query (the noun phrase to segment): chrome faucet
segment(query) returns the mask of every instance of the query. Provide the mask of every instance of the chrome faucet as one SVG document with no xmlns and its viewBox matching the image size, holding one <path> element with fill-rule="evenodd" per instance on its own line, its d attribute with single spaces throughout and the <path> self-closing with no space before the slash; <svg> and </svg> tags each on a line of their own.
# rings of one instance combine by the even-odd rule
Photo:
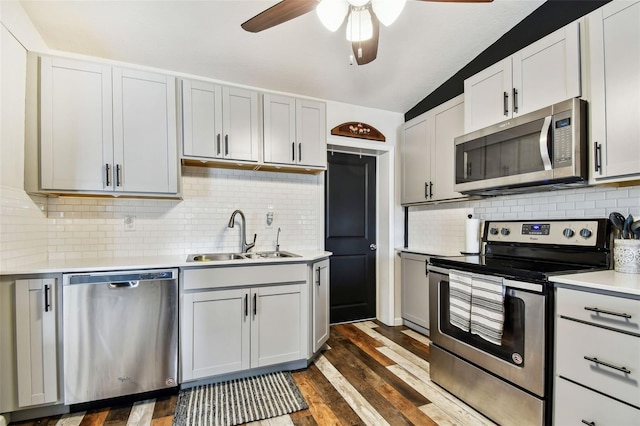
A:
<svg viewBox="0 0 640 426">
<path fill-rule="evenodd" d="M 236 214 L 239 214 L 242 220 L 242 252 L 245 253 L 255 246 L 255 243 L 257 235 L 258 234 L 254 234 L 254 238 L 252 243 L 246 243 L 246 222 L 244 214 L 241 210 L 235 210 L 232 214 L 229 221 L 228 226 L 229 228 L 233 228 L 235 224 L 235 218 Z"/>
<path fill-rule="evenodd" d="M 276 249 L 276 253 L 279 253 L 279 237 L 281 230 L 280 226 L 277 231 Z"/>
</svg>

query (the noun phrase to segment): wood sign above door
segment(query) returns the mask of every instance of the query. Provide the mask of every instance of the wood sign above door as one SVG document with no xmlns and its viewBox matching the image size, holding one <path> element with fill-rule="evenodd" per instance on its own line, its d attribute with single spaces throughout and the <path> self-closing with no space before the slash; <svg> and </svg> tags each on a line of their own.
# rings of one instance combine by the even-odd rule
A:
<svg viewBox="0 0 640 426">
<path fill-rule="evenodd" d="M 364 123 L 354 122 L 347 122 L 334 127 L 331 131 L 331 135 L 343 136 L 384 142 L 386 139 L 384 135 L 372 126 Z"/>
</svg>

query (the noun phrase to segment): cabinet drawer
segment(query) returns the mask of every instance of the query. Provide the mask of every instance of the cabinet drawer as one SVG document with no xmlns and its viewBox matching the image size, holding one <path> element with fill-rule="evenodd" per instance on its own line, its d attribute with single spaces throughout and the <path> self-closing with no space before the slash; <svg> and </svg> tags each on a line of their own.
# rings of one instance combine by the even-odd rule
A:
<svg viewBox="0 0 640 426">
<path fill-rule="evenodd" d="M 640 335 L 640 300 L 636 300 L 625 298 L 573 290 L 562 288 L 557 288 L 557 315 L 572 318 Z"/>
<path fill-rule="evenodd" d="M 554 408 L 554 424 L 559 426 L 566 425 L 594 424 L 598 426 L 640 425 L 640 410 L 589 390 L 558 377 L 556 381 L 556 392 Z"/>
<path fill-rule="evenodd" d="M 556 370 L 557 374 L 616 398 L 634 405 L 640 407 L 640 338 L 560 318 L 557 322 L 557 335 Z M 612 367 L 624 368 L 627 372 L 618 370 Z M 597 359 L 600 363 L 596 362 L 592 359 Z M 585 359 L 586 356 L 592 360 Z"/>
<path fill-rule="evenodd" d="M 183 272 L 183 289 L 187 290 L 241 286 L 248 286 L 264 284 L 281 283 L 306 282 L 308 271 L 306 264 L 276 264 L 278 265 L 246 266 L 237 266 L 215 267 L 195 269 L 188 269 Z"/>
</svg>

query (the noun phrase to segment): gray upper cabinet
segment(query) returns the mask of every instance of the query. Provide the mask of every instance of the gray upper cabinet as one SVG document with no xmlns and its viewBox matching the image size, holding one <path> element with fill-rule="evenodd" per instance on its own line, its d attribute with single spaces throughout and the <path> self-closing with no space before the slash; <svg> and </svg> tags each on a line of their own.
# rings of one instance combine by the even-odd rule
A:
<svg viewBox="0 0 640 426">
<path fill-rule="evenodd" d="M 405 123 L 403 133 L 401 153 L 402 159 L 402 204 L 411 204 L 460 198 L 464 196 L 454 191 L 454 138 L 463 134 L 464 116 L 464 95 L 460 95 Z"/>
<path fill-rule="evenodd" d="M 105 65 L 52 57 L 42 57 L 40 63 L 40 180 L 39 189 L 45 192 L 72 194 L 139 194 L 145 196 L 178 194 L 178 185 L 175 78 L 165 75 L 112 67 Z"/>
<path fill-rule="evenodd" d="M 592 152 L 590 156 L 592 174 L 591 183 L 634 180 L 640 175 L 640 78 L 640 2 L 614 1 L 588 15 L 589 38 L 590 88 L 590 133 Z"/>
<path fill-rule="evenodd" d="M 240 88 L 222 86 L 206 82 L 194 80 L 182 80 L 182 105 L 183 157 L 191 157 L 222 160 L 235 160 L 255 162 L 259 162 L 259 137 L 258 92 Z"/>
<path fill-rule="evenodd" d="M 465 105 L 465 117 L 464 132 L 468 133 L 513 117 L 533 111 L 563 100 L 581 95 L 579 26 L 579 22 L 573 22 L 471 77 L 464 81 Z"/>
<path fill-rule="evenodd" d="M 326 103 L 303 99 L 297 99 L 284 96 L 265 94 L 263 98 L 264 130 L 264 163 L 326 168 Z"/>
</svg>

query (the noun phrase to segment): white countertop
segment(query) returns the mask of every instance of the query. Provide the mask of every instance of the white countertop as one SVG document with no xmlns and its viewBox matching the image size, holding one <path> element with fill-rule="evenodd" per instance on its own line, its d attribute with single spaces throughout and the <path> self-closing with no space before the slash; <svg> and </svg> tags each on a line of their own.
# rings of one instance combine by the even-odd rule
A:
<svg viewBox="0 0 640 426">
<path fill-rule="evenodd" d="M 6 270 L 0 271 L 0 275 L 14 275 L 56 273 L 65 273 L 143 269 L 151 269 L 185 267 L 214 267 L 218 266 L 279 263 L 312 262 L 330 256 L 332 252 L 322 251 L 294 251 L 299 257 L 275 258 L 249 259 L 201 262 L 186 262 L 187 255 L 158 256 L 121 258 L 95 258 L 49 261 L 25 265 Z"/>
<path fill-rule="evenodd" d="M 594 289 L 610 291 L 636 296 L 640 296 L 640 274 L 632 274 L 616 272 L 613 270 L 606 270 L 602 271 L 590 272 L 555 276 L 551 278 L 551 281 L 563 284 L 567 284 L 582 287 L 586 290 L 590 289 Z"/>
</svg>

